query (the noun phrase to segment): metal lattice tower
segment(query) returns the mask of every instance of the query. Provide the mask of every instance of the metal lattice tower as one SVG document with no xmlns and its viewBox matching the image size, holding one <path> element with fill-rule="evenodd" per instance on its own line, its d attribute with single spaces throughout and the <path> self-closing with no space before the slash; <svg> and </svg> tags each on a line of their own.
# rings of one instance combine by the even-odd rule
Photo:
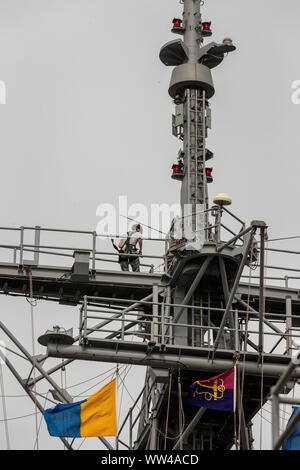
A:
<svg viewBox="0 0 300 470">
<path fill-rule="evenodd" d="M 205 233 L 200 245 L 190 245 L 185 238 L 173 240 L 171 230 L 164 256 L 164 271 L 155 273 L 150 264 L 150 272 L 129 273 L 97 267 L 99 262 L 119 263 L 110 257 L 117 254 L 97 251 L 97 232 L 53 230 L 40 227 L 0 228 L 1 235 L 11 230 L 20 235 L 20 243 L 0 246 L 13 253 L 13 262 L 0 262 L 0 294 L 47 300 L 79 307 L 79 335 L 56 327 L 39 338 L 39 342 L 48 349 L 44 357 L 33 357 L 1 321 L 0 328 L 28 360 L 32 370 L 24 380 L 9 360 L 0 353 L 7 366 L 39 410 L 43 413 L 43 407 L 34 393 L 34 386 L 43 380 L 50 384 L 55 400 L 67 403 L 72 400 L 69 394 L 55 383 L 51 375 L 76 360 L 135 365 L 146 370 L 144 386 L 119 427 L 116 448 L 124 444 L 123 431 L 129 423 L 129 437 L 125 444 L 128 449 L 187 449 L 198 450 L 229 449 L 235 444 L 235 425 L 239 427 L 238 444 L 241 449 L 251 449 L 251 421 L 266 400 L 273 386 L 288 367 L 292 350 L 291 329 L 300 326 L 300 303 L 299 290 L 265 285 L 265 242 L 267 227 L 263 221 L 254 220 L 248 226 L 227 209 L 221 197 L 211 209 L 208 200 L 206 162 L 214 155 L 206 147 L 207 130 L 211 125 L 209 101 L 214 92 L 211 70 L 223 61 L 225 54 L 236 49 L 229 38 L 219 44 L 212 42 L 203 46 L 204 37 L 211 36 L 210 26 L 206 27 L 201 18 L 199 0 L 184 0 L 183 20 L 174 23 L 173 32 L 183 36 L 183 40 L 177 39 L 166 44 L 159 53 L 163 64 L 174 67 L 168 92 L 175 102 L 176 110 L 173 120 L 173 134 L 184 142 L 180 153 L 181 171 L 173 176 L 181 181 L 181 202 L 183 213 L 191 218 L 193 233 Z M 185 401 L 186 391 L 194 380 L 206 379 L 231 368 L 235 363 L 244 386 L 238 383 L 238 415 L 194 408 Z M 88 237 L 87 245 L 75 248 L 65 240 L 63 247 L 48 245 L 44 240 L 48 232 L 64 232 L 64 238 L 77 232 Z M 40 265 L 40 257 L 45 254 L 72 258 L 73 266 Z M 253 268 L 258 263 L 260 267 L 258 284 L 240 282 L 245 268 Z M 48 357 L 64 359 L 47 371 L 44 363 Z M 234 231 L 225 225 L 225 216 L 239 224 L 239 229 Z M 266 349 L 264 339 L 268 333 L 274 343 L 270 350 Z M 300 367 L 291 370 L 291 379 L 300 378 Z M 28 233 L 34 233 L 34 244 L 25 243 Z M 113 447 L 102 437 L 101 441 L 110 451 Z M 23 255 L 32 252 L 34 259 L 26 260 Z M 278 346 L 285 342 L 286 350 L 278 352 Z M 255 324 L 249 335 L 248 320 Z M 67 448 L 72 448 L 71 444 L 62 439 Z M 39 374 L 32 377 L 33 367 Z M 199 205 L 204 215 L 199 218 Z M 278 322 L 283 323 L 283 329 L 278 327 Z M 110 259 L 102 259 L 106 253 Z"/>
<path fill-rule="evenodd" d="M 211 36 L 210 23 L 202 23 L 200 8 L 200 1 L 190 0 L 184 0 L 183 23 L 174 27 L 172 32 L 183 36 L 183 40 L 175 40 L 166 44 L 160 51 L 160 59 L 166 66 L 176 66 L 173 71 L 169 89 L 170 96 L 174 99 L 176 111 L 173 121 L 174 134 L 183 140 L 183 150 L 180 154 L 183 164 L 183 169 L 181 177 L 182 182 L 181 191 L 181 201 L 182 213 L 186 216 L 192 215 L 192 229 L 195 233 L 206 225 L 198 221 L 198 214 L 201 210 L 209 208 L 206 168 L 206 163 L 213 155 L 206 147 L 207 130 L 211 127 L 211 112 L 208 100 L 214 95 L 214 87 L 212 78 L 211 69 L 221 63 L 225 54 L 236 49 L 230 40 L 224 40 L 223 44 L 210 43 L 206 46 L 203 46 L 204 37 Z M 204 24 L 210 25 L 206 30 Z"/>
</svg>

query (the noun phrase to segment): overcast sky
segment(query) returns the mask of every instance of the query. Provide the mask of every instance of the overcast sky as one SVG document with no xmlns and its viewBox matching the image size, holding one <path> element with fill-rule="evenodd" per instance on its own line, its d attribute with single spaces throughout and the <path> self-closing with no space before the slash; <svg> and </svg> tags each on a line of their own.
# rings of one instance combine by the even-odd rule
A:
<svg viewBox="0 0 300 470">
<path fill-rule="evenodd" d="M 183 13 L 179 0 L 116 0 L 109 2 L 102 0 L 0 0 L 0 79 L 6 83 L 7 92 L 6 105 L 0 105 L 1 226 L 37 225 L 70 229 L 95 230 L 97 224 L 96 209 L 102 203 L 116 204 L 119 195 L 127 195 L 129 203 L 175 203 L 179 201 L 179 183 L 169 178 L 180 144 L 171 134 L 172 102 L 167 92 L 171 71 L 158 60 L 159 50 L 164 43 L 174 38 L 170 31 L 172 18 Z M 300 135 L 299 128 L 300 106 L 291 103 L 292 82 L 300 78 L 299 54 L 300 46 L 300 5 L 298 0 L 253 0 L 249 2 L 238 0 L 206 0 L 203 10 L 203 19 L 212 21 L 213 41 L 220 42 L 229 35 L 237 47 L 213 73 L 216 93 L 212 101 L 213 127 L 209 134 L 208 146 L 216 155 L 212 162 L 214 182 L 209 188 L 210 198 L 220 192 L 227 192 L 233 200 L 232 210 L 248 223 L 254 219 L 264 219 L 269 226 L 269 237 L 300 235 L 300 223 L 298 215 L 300 159 L 299 154 Z M 0 319 L 31 349 L 29 304 L 24 300 L 1 297 Z M 69 327 L 78 325 L 78 309 L 40 302 L 36 308 L 36 337 L 57 323 Z M 9 422 L 11 448 L 32 449 L 34 441 L 34 420 L 30 417 Z M 108 365 L 82 363 L 71 366 L 67 383 L 74 384 L 109 369 Z M 7 398 L 8 416 L 12 418 L 31 413 L 33 409 L 29 398 Z M 41 432 L 41 448 L 61 448 L 61 444 L 48 436 L 43 422 Z M 22 394 L 22 390 L 5 370 L 5 384 L 7 395 Z M 4 427 L 0 421 L 0 448 L 5 448 Z M 128 377 L 128 388 L 133 394 L 137 386 Z M 92 439 L 82 448 L 94 448 L 97 443 Z M 143 370 L 134 376 L 143 384 Z M 124 394 L 124 403 L 130 403 L 130 397 Z M 0 232 L 1 242 L 8 239 Z M 38 352 L 45 352 L 37 345 Z"/>
</svg>

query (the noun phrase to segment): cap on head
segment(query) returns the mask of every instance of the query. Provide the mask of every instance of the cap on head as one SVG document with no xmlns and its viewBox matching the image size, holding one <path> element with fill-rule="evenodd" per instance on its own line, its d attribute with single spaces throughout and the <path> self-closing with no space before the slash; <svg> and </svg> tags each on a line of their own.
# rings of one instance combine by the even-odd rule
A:
<svg viewBox="0 0 300 470">
<path fill-rule="evenodd" d="M 139 230 L 142 234 L 142 228 L 140 224 L 135 224 L 132 226 L 132 230 L 134 231 Z"/>
</svg>

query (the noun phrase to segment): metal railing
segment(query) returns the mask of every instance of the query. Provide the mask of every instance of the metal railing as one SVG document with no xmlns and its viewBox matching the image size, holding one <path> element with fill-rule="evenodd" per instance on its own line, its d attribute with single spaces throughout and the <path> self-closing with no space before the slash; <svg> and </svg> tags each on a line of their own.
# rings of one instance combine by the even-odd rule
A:
<svg viewBox="0 0 300 470">
<path fill-rule="evenodd" d="M 107 297 L 93 297 L 85 296 L 84 301 L 80 309 L 79 324 L 79 341 L 82 345 L 88 341 L 88 336 L 94 334 L 94 338 L 106 339 L 110 338 L 116 341 L 131 342 L 130 337 L 134 336 L 137 341 L 159 346 L 162 348 L 166 345 L 175 345 L 181 337 L 190 338 L 190 346 L 202 348 L 213 349 L 214 340 L 220 327 L 212 322 L 212 316 L 217 314 L 220 319 L 225 312 L 224 308 L 176 304 L 158 300 L 157 290 L 158 286 L 153 286 L 153 298 L 157 300 L 140 300 L 131 308 L 133 301 L 126 299 L 110 298 L 110 307 L 97 307 L 96 303 L 107 302 Z M 220 344 L 220 348 L 232 351 L 237 355 L 248 351 L 259 352 L 259 318 L 251 311 L 232 309 L 230 311 L 233 321 L 231 327 L 226 326 Z M 292 340 L 300 337 L 300 327 L 292 326 L 292 320 L 299 320 L 299 316 L 291 314 L 291 300 L 288 299 L 285 314 L 280 314 L 273 312 L 264 312 L 264 320 L 265 326 L 263 334 L 269 349 L 264 353 L 271 354 L 277 351 L 279 355 L 291 355 L 293 349 Z M 174 322 L 174 312 L 182 307 L 197 314 L 191 322 Z M 90 326 L 90 320 L 103 321 L 100 325 Z M 278 324 L 286 325 L 284 330 L 279 329 Z M 286 348 L 281 344 L 285 339 Z M 122 304 L 129 305 L 125 309 Z"/>
<path fill-rule="evenodd" d="M 119 253 L 112 250 L 99 250 L 96 245 L 105 239 L 121 239 L 121 235 L 105 235 L 99 234 L 95 231 L 90 231 L 50 228 L 35 226 L 8 227 L 2 226 L 0 230 L 0 248 L 5 250 L 12 255 L 12 263 L 21 267 L 25 265 L 39 266 L 41 255 L 70 259 L 74 259 L 73 252 L 78 251 L 90 253 L 89 259 L 92 273 L 98 268 L 100 263 L 105 266 L 117 265 Z M 202 213 L 209 213 L 214 222 L 201 230 L 207 234 L 206 241 L 215 244 L 217 251 L 221 251 L 228 246 L 233 246 L 244 243 L 244 236 L 250 229 L 245 228 L 245 223 L 225 207 L 215 206 Z M 166 273 L 174 266 L 168 257 L 177 246 L 177 242 L 172 239 L 170 232 L 166 238 L 144 238 L 145 242 L 149 241 L 164 243 L 160 254 L 128 254 L 127 257 L 141 257 L 141 267 L 151 272 L 157 272 Z M 289 289 L 291 281 L 300 279 L 300 268 L 267 263 L 264 269 L 282 271 L 284 275 L 265 275 L 265 281 L 283 281 L 285 287 Z M 287 250 L 265 247 L 265 252 L 274 255 L 289 255 L 300 256 L 300 251 Z M 64 236 L 64 244 L 55 244 L 44 242 L 49 234 L 56 236 Z M 74 246 L 73 236 L 81 236 L 85 239 L 81 245 Z M 15 243 L 3 243 L 3 240 L 13 238 L 14 233 L 19 240 Z M 249 276 L 244 274 L 242 279 L 260 279 L 253 273 Z M 234 231 L 229 226 L 233 220 L 238 224 Z M 32 260 L 26 260 L 27 253 L 33 254 Z M 225 224 L 225 216 L 229 218 L 230 223 Z M 33 239 L 31 243 L 25 242 L 29 237 Z M 159 265 L 162 269 L 155 268 L 156 263 L 160 263 Z M 70 243 L 66 240 L 71 237 Z"/>
<path fill-rule="evenodd" d="M 122 238 L 119 236 L 109 236 L 98 234 L 94 231 L 69 230 L 61 229 L 43 228 L 38 226 L 34 227 L 27 227 L 23 226 L 19 228 L 9 227 L 0 227 L 0 231 L 11 231 L 19 233 L 19 243 L 15 244 L 4 244 L 0 243 L 0 248 L 11 251 L 13 255 L 13 264 L 17 264 L 21 266 L 27 265 L 38 266 L 40 255 L 47 255 L 68 258 L 75 258 L 71 252 L 77 251 L 90 253 L 91 268 L 94 272 L 96 268 L 96 262 L 107 263 L 118 263 L 117 257 L 119 256 L 119 253 L 111 251 L 101 251 L 97 250 L 97 241 L 106 238 Z M 84 246 L 74 246 L 42 244 L 40 242 L 42 232 L 47 233 L 77 235 L 83 235 L 86 239 Z M 152 255 L 126 254 L 129 257 L 137 257 L 152 260 L 164 260 L 164 256 Z M 27 234 L 33 232 L 34 236 L 34 243 L 29 244 L 24 241 Z M 154 272 L 154 264 L 141 263 L 142 267 L 150 268 L 150 272 Z M 25 253 L 33 253 L 34 257 L 30 261 L 24 258 Z M 151 238 L 150 241 L 159 241 L 165 243 L 165 239 L 155 239 Z M 111 258 L 99 258 L 99 255 L 113 257 Z"/>
</svg>

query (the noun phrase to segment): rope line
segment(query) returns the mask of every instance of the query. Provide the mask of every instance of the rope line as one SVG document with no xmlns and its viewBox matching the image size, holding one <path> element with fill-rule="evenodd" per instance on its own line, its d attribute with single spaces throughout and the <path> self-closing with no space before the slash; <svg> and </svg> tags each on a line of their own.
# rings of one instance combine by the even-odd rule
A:
<svg viewBox="0 0 300 470">
<path fill-rule="evenodd" d="M 30 267 L 29 272 L 30 296 L 30 302 L 31 322 L 32 344 L 33 366 L 34 390 L 35 395 L 34 399 L 35 411 L 35 417 L 36 439 L 36 449 L 39 450 L 38 431 L 38 420 L 37 418 L 38 412 L 36 394 L 36 380 L 35 382 L 36 377 L 35 360 L 35 345 L 34 340 L 35 336 L 34 321 L 34 313 L 33 308 L 37 305 L 35 304 L 34 306 L 33 292 L 32 271 Z"/>
<path fill-rule="evenodd" d="M 10 450 L 10 442 L 8 425 L 7 420 L 7 413 L 5 397 L 4 380 L 3 372 L 2 368 L 1 359 L 0 362 L 0 389 L 3 394 L 2 397 L 2 403 L 4 420 L 5 431 L 7 447 L 7 450 Z"/>
<path fill-rule="evenodd" d="M 241 435 L 241 416 L 243 403 L 244 385 L 245 368 L 246 362 L 246 354 L 244 354 L 242 366 L 241 388 L 240 389 L 238 404 L 238 413 L 239 417 L 238 434 L 238 439 L 239 447 L 240 449 Z M 247 301 L 247 305 L 245 323 L 245 330 L 244 349 L 244 353 L 246 353 L 247 349 L 248 325 L 249 321 L 249 313 L 250 293 L 251 279 L 252 273 L 252 269 L 250 269 L 249 272 L 248 290 Z M 254 230 L 251 233 L 251 248 L 249 265 L 253 264 L 252 263 L 253 257 L 254 235 Z"/>
<path fill-rule="evenodd" d="M 166 422 L 165 433 L 164 450 L 166 450 L 167 443 L 167 439 L 168 431 L 167 433 L 168 428 L 169 416 L 170 405 L 170 401 L 172 382 L 172 370 L 170 370 L 169 375 L 169 383 L 168 396 L 167 411 Z"/>
</svg>

